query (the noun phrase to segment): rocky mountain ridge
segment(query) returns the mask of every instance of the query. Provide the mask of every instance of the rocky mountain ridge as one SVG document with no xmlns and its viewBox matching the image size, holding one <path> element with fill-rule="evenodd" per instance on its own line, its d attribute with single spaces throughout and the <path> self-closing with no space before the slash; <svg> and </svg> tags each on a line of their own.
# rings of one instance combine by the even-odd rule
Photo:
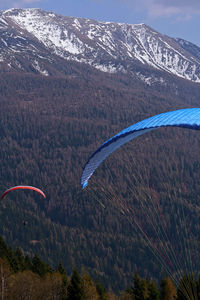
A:
<svg viewBox="0 0 200 300">
<path fill-rule="evenodd" d="M 163 72 L 196 82 L 200 82 L 200 49 L 199 47 L 181 39 L 174 39 L 159 33 L 144 24 L 127 24 L 107 22 L 100 22 L 93 20 L 81 18 L 63 16 L 37 9 L 12 9 L 0 12 L 0 30 L 1 34 L 0 45 L 0 69 L 4 71 L 14 70 L 23 71 L 31 71 L 45 75 L 55 75 L 55 70 L 59 73 L 65 73 L 66 63 L 72 62 L 84 63 L 104 72 L 115 73 L 119 72 L 132 74 L 147 82 L 150 82 L 149 77 L 143 71 L 150 68 L 152 72 L 157 71 Z M 158 80 L 162 81 L 161 76 Z"/>
</svg>

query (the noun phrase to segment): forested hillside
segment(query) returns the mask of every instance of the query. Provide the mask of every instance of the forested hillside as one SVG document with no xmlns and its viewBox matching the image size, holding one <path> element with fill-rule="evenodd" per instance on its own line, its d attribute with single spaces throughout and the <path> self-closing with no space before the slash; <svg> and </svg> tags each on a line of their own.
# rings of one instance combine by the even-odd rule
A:
<svg viewBox="0 0 200 300">
<path fill-rule="evenodd" d="M 67 275 L 66 270 L 60 262 L 54 269 L 43 261 L 36 255 L 31 258 L 23 253 L 22 249 L 18 248 L 15 250 L 7 245 L 4 240 L 0 237 L 0 266 L 1 270 L 0 277 L 0 295 L 1 299 L 25 299 L 34 300 L 38 299 L 51 300 L 70 300 L 74 299 L 81 300 L 133 300 L 137 299 L 142 300 L 161 300 L 172 299 L 181 300 L 186 299 L 183 287 L 187 279 L 187 286 L 193 287 L 193 292 L 191 289 L 191 299 L 198 299 L 194 297 L 199 297 L 199 280 L 194 280 L 194 278 L 181 278 L 177 288 L 169 277 L 163 278 L 158 286 L 153 279 L 142 278 L 135 272 L 130 286 L 116 294 L 109 287 L 108 291 L 99 280 L 95 282 L 83 267 L 80 273 L 75 266 L 69 278 Z"/>
<path fill-rule="evenodd" d="M 10 193 L 0 204 L 0 233 L 9 245 L 23 248 L 27 255 L 38 255 L 54 268 L 61 261 L 69 276 L 75 265 L 80 271 L 82 265 L 95 281 L 100 279 L 107 288 L 111 286 L 114 291 L 124 290 L 132 281 L 134 270 L 138 270 L 141 276 L 148 275 L 158 280 L 166 274 L 136 229 L 133 216 L 127 215 L 123 208 L 130 207 L 144 220 L 143 210 L 137 206 L 140 199 L 156 199 L 162 209 L 162 216 L 168 226 L 169 232 L 173 232 L 178 223 L 173 225 L 170 216 L 177 213 L 175 206 L 169 206 L 167 201 L 184 204 L 186 217 L 193 218 L 189 228 L 193 233 L 191 243 L 195 240 L 194 258 L 199 249 L 198 233 L 199 229 L 198 217 L 199 207 L 199 132 L 178 128 L 163 129 L 145 135 L 126 145 L 106 160 L 94 175 L 88 188 L 82 192 L 80 185 L 81 172 L 88 157 L 103 141 L 127 126 L 155 114 L 180 108 L 199 106 L 199 85 L 169 76 L 167 86 L 148 86 L 141 82 L 122 75 L 110 75 L 87 68 L 81 71 L 72 65 L 65 77 L 45 77 L 37 75 L 11 73 L 0 75 L 0 127 L 1 145 L 0 149 L 1 167 L 1 177 L 0 188 L 2 192 L 13 185 L 23 184 L 36 186 L 42 189 L 47 196 L 45 200 L 36 193 L 29 191 L 18 191 Z M 172 237 L 174 243 L 177 236 Z M 26 227 L 22 224 L 26 220 Z"/>
</svg>

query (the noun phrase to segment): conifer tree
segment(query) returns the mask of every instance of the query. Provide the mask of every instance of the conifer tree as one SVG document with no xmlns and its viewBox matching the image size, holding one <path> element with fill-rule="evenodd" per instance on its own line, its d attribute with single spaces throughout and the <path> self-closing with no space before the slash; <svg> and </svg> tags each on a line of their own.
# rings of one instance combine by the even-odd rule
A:
<svg viewBox="0 0 200 300">
<path fill-rule="evenodd" d="M 3 238 L 0 236 L 0 256 L 1 258 L 5 258 L 7 255 L 8 251 L 8 247 Z"/>
<path fill-rule="evenodd" d="M 159 291 L 155 283 L 155 281 L 154 283 L 151 279 L 148 283 L 147 287 L 148 291 L 148 295 L 147 300 L 159 300 L 160 298 Z"/>
<path fill-rule="evenodd" d="M 15 254 L 19 267 L 20 271 L 24 271 L 25 269 L 25 259 L 22 251 L 18 246 L 15 252 Z"/>
<path fill-rule="evenodd" d="M 58 264 L 58 266 L 56 270 L 57 271 L 62 275 L 66 275 L 66 271 L 61 262 Z"/>
<path fill-rule="evenodd" d="M 96 286 L 97 291 L 99 295 L 99 299 L 102 300 L 106 300 L 107 299 L 106 294 L 106 289 L 105 288 L 100 281 L 97 281 Z"/>
<path fill-rule="evenodd" d="M 35 255 L 32 260 L 32 270 L 33 272 L 39 274 L 42 278 L 47 272 L 51 272 L 51 271 L 50 267 L 46 264 L 36 255 Z"/>
<path fill-rule="evenodd" d="M 134 285 L 132 289 L 132 294 L 134 295 L 134 299 L 137 300 L 142 300 L 146 299 L 147 293 L 147 289 L 146 282 L 145 280 L 140 278 L 137 272 L 135 272 L 134 277 Z"/>
<path fill-rule="evenodd" d="M 18 272 L 20 269 L 20 267 L 16 256 L 12 248 L 10 247 L 9 246 L 8 251 L 6 257 L 9 263 L 10 267 L 14 272 Z"/>
<path fill-rule="evenodd" d="M 29 256 L 27 255 L 26 254 L 24 261 L 25 259 L 24 263 L 25 265 L 25 269 L 28 270 L 32 270 L 33 266 L 32 267 L 32 262 Z"/>
<path fill-rule="evenodd" d="M 79 273 L 76 268 L 75 268 L 72 274 L 71 278 L 67 291 L 67 300 L 83 300 L 84 298 L 84 292 L 82 279 Z"/>
</svg>

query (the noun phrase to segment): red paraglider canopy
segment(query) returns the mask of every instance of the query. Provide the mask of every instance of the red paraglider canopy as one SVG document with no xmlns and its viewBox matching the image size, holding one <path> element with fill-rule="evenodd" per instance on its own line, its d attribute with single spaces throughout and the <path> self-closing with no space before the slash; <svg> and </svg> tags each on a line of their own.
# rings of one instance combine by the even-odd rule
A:
<svg viewBox="0 0 200 300">
<path fill-rule="evenodd" d="M 39 193 L 45 198 L 46 198 L 45 193 L 44 195 L 43 191 L 38 188 L 32 186 L 28 186 L 20 185 L 19 186 L 15 186 L 8 189 L 1 195 L 1 200 L 10 192 L 14 190 L 23 189 L 33 190 Z"/>
</svg>

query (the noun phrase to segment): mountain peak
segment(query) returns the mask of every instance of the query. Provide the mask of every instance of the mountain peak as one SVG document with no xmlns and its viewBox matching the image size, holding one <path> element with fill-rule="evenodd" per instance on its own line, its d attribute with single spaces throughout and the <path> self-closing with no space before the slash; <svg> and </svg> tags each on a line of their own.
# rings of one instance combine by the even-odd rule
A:
<svg viewBox="0 0 200 300">
<path fill-rule="evenodd" d="M 6 53 L 5 48 L 8 47 L 8 37 L 10 29 L 15 29 L 16 36 L 26 39 L 31 40 L 32 48 L 35 63 L 34 67 L 41 68 L 41 56 L 47 57 L 43 59 L 43 67 L 46 59 L 52 65 L 57 58 L 66 61 L 73 61 L 87 64 L 102 71 L 113 73 L 120 72 L 141 75 L 141 69 L 148 69 L 157 70 L 178 76 L 196 82 L 200 82 L 200 50 L 197 46 L 189 47 L 187 43 L 180 40 L 171 38 L 156 31 L 143 23 L 139 24 L 132 24 L 108 22 L 102 22 L 89 19 L 62 16 L 36 8 L 29 9 L 11 9 L 4 11 L 0 14 L 0 22 L 8 24 L 6 28 L 8 34 L 6 38 L 5 26 L 2 25 L 3 34 L 1 48 L 5 55 L 2 55 L 1 61 L 5 61 Z M 14 43 L 15 39 L 12 38 L 13 45 L 11 45 L 11 40 L 9 37 L 9 52 L 10 56 L 17 52 L 19 57 L 24 52 L 19 44 Z M 41 48 L 44 53 L 41 55 Z M 7 56 L 6 61 L 10 60 Z"/>
</svg>

